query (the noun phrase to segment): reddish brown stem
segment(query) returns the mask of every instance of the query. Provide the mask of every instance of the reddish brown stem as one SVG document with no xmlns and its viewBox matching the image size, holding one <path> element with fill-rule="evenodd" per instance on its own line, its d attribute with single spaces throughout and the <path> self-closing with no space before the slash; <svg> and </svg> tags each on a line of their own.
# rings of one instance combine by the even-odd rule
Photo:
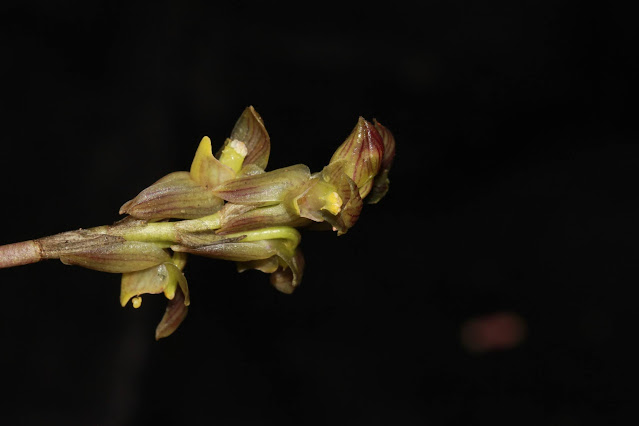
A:
<svg viewBox="0 0 639 426">
<path fill-rule="evenodd" d="M 43 259 L 42 252 L 42 246 L 36 241 L 30 240 L 27 241 L 0 246 L 0 269 L 29 264 L 38 262 Z"/>
</svg>

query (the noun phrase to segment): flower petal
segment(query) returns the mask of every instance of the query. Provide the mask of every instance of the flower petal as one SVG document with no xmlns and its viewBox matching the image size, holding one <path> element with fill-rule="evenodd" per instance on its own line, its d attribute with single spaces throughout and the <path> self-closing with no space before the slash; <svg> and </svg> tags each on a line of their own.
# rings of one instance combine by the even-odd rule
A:
<svg viewBox="0 0 639 426">
<path fill-rule="evenodd" d="M 286 294 L 291 294 L 300 283 L 302 278 L 305 262 L 301 249 L 297 248 L 292 256 L 282 256 L 280 257 L 284 263 L 283 267 L 280 268 L 271 274 L 270 279 L 270 283 L 278 290 Z"/>
<path fill-rule="evenodd" d="M 223 183 L 214 189 L 213 193 L 217 196 L 231 203 L 263 206 L 275 204 L 283 200 L 287 192 L 292 189 L 301 185 L 310 178 L 310 171 L 307 166 L 300 164 L 258 174 L 254 174 L 230 180 Z"/>
<path fill-rule="evenodd" d="M 383 155 L 384 149 L 382 138 L 373 125 L 361 117 L 359 117 L 358 123 L 348 137 L 343 143 L 335 152 L 330 160 L 330 164 L 343 161 L 344 173 L 353 180 L 359 189 L 360 195 L 363 199 L 369 193 L 373 184 L 373 179 L 378 173 Z"/>
<path fill-rule="evenodd" d="M 239 140 L 245 144 L 248 152 L 244 160 L 244 165 L 254 164 L 262 169 L 266 169 L 270 153 L 270 138 L 266 130 L 262 119 L 251 105 L 245 109 L 243 113 L 237 121 L 231 133 L 230 140 Z M 218 152 L 218 159 L 221 152 Z"/>
<path fill-rule="evenodd" d="M 221 227 L 217 232 L 218 235 L 222 235 L 268 227 L 279 226 L 302 226 L 308 223 L 307 219 L 301 217 L 293 212 L 283 204 L 278 204 L 270 206 L 248 208 L 238 209 L 236 204 L 227 203 L 222 211 L 221 222 Z"/>
<path fill-rule="evenodd" d="M 251 175 L 260 174 L 265 172 L 264 169 L 263 169 L 258 166 L 254 164 L 250 164 L 248 165 L 243 165 L 243 167 L 240 171 L 237 177 L 249 176 Z"/>
<path fill-rule="evenodd" d="M 165 291 L 169 282 L 169 274 L 165 263 L 143 270 L 126 273 L 122 275 L 121 285 L 120 302 L 123 308 L 132 297 L 136 297 L 142 294 L 158 294 Z"/>
<path fill-rule="evenodd" d="M 145 189 L 132 200 L 124 204 L 120 210 L 120 214 L 128 214 L 138 219 L 153 220 L 159 220 L 171 218 L 180 219 L 193 219 L 209 215 L 218 211 L 223 205 L 223 200 L 215 196 L 211 191 L 200 185 L 190 177 L 189 172 L 174 172 L 164 177 Z"/>
<path fill-rule="evenodd" d="M 272 239 L 242 242 L 232 242 L 194 248 L 173 245 L 172 249 L 212 258 L 238 262 L 238 269 L 242 271 L 252 268 L 267 272 L 273 271 L 271 277 L 271 282 L 279 291 L 289 294 L 301 283 L 304 266 L 304 258 L 300 249 L 291 245 L 287 239 L 276 238 Z M 278 259 L 275 263 L 273 258 Z"/>
<path fill-rule="evenodd" d="M 264 259 L 247 261 L 243 261 L 237 262 L 237 268 L 240 273 L 250 269 L 254 269 L 266 273 L 272 273 L 276 271 L 279 267 L 279 262 L 277 256 L 271 256 L 270 258 Z"/>
<path fill-rule="evenodd" d="M 324 179 L 321 173 L 312 177 L 297 194 L 293 194 L 291 204 L 299 216 L 318 222 L 324 221 L 322 211 L 326 211 L 335 215 L 339 214 L 342 208 L 343 200 L 339 195 L 335 186 Z"/>
<path fill-rule="evenodd" d="M 247 261 L 267 259 L 277 254 L 275 249 L 269 245 L 265 245 L 263 241 L 243 242 L 232 241 L 197 247 L 190 247 L 182 245 L 171 246 L 174 251 L 189 253 L 206 257 L 217 259 L 242 262 Z"/>
<path fill-rule="evenodd" d="M 167 307 L 161 321 L 157 327 L 155 333 L 156 340 L 167 337 L 175 331 L 184 320 L 188 312 L 188 307 L 185 302 L 185 296 L 180 288 L 178 288 L 173 299 L 168 301 Z"/>
<path fill-rule="evenodd" d="M 332 225 L 334 229 L 338 231 L 338 235 L 343 235 L 356 223 L 359 218 L 363 205 L 362 199 L 357 186 L 350 177 L 343 173 L 343 168 L 342 161 L 338 161 L 330 164 L 324 168 L 321 174 L 323 178 L 334 186 L 342 202 L 340 211 L 336 215 L 327 210 L 322 210 L 320 213 L 325 220 Z"/>
<path fill-rule="evenodd" d="M 390 182 L 388 176 L 395 154 L 395 140 L 391 132 L 385 127 L 375 120 L 374 121 L 374 125 L 380 135 L 381 135 L 384 146 L 384 153 L 379 173 L 375 177 L 372 189 L 366 199 L 367 203 L 374 204 L 378 202 L 385 196 L 388 191 Z"/>
<path fill-rule="evenodd" d="M 390 169 L 396 152 L 396 144 L 395 139 L 392 133 L 384 126 L 375 119 L 374 120 L 374 125 L 376 129 L 382 138 L 382 140 L 384 147 L 384 152 L 381 165 L 381 170 L 387 169 L 386 170 Z"/>
<path fill-rule="evenodd" d="M 81 266 L 86 268 L 105 272 L 120 273 L 139 271 L 171 260 L 167 252 L 156 244 L 143 242 L 131 241 L 124 241 L 122 242 L 114 242 L 101 246 L 89 247 L 80 251 L 72 253 L 67 253 L 60 255 L 60 259 L 64 264 Z"/>
<path fill-rule="evenodd" d="M 213 156 L 211 141 L 209 137 L 205 137 L 201 140 L 190 168 L 190 177 L 199 185 L 207 189 L 211 189 L 223 182 L 235 178 L 235 172 L 229 167 L 221 163 L 218 159 Z"/>
<path fill-rule="evenodd" d="M 186 278 L 182 271 L 175 264 L 167 262 L 168 263 L 162 264 L 166 267 L 171 283 L 176 282 L 180 287 L 176 287 L 175 291 L 172 291 L 171 298 L 167 296 L 171 301 L 176 293 L 177 295 L 177 288 L 180 289 L 184 297 L 184 303 L 186 306 L 190 305 L 190 295 Z"/>
</svg>

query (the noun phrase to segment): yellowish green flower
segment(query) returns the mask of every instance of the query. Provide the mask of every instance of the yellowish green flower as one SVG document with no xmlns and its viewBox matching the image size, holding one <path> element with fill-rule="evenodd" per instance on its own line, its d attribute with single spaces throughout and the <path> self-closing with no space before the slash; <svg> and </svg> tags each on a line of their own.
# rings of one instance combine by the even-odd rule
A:
<svg viewBox="0 0 639 426">
<path fill-rule="evenodd" d="M 168 336 L 175 330 L 186 316 L 190 303 L 190 299 L 187 281 L 182 271 L 186 264 L 186 254 L 175 252 L 170 260 L 143 270 L 122 274 L 121 286 L 120 303 L 124 307 L 130 299 L 134 308 L 139 308 L 142 302 L 141 294 L 156 294 L 163 293 L 169 301 L 165 315 L 156 330 L 156 339 Z M 175 304 L 170 302 L 176 300 Z"/>
<path fill-rule="evenodd" d="M 122 273 L 120 301 L 123 307 L 130 301 L 134 308 L 140 307 L 143 294 L 164 294 L 169 301 L 163 317 L 156 330 L 156 340 L 174 332 L 187 315 L 190 297 L 184 271 L 187 254 L 237 262 L 238 271 L 254 269 L 270 274 L 270 282 L 279 291 L 290 295 L 299 285 L 304 271 L 305 261 L 300 248 L 301 235 L 296 228 L 322 223 L 342 236 L 358 221 L 364 202 L 376 203 L 387 193 L 389 184 L 388 176 L 395 153 L 395 141 L 391 133 L 375 120 L 373 125 L 360 116 L 354 129 L 334 153 L 327 166 L 314 174 L 303 163 L 266 172 L 270 153 L 270 139 L 262 119 L 252 107 L 247 107 L 237 121 L 230 135 L 214 156 L 211 139 L 202 137 L 189 170 L 170 173 L 151 185 L 121 207 L 120 212 L 125 218 L 111 225 L 67 232 L 35 240 L 0 247 L 0 267 L 14 266 L 46 259 L 59 259 L 64 263 L 112 273 Z"/>
</svg>

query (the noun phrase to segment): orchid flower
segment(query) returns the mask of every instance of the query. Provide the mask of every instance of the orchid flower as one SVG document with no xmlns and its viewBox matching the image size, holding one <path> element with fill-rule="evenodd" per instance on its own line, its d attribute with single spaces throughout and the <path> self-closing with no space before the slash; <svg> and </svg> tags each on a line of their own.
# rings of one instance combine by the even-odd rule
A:
<svg viewBox="0 0 639 426">
<path fill-rule="evenodd" d="M 238 272 L 254 268 L 270 275 L 270 282 L 279 291 L 290 295 L 301 282 L 305 261 L 299 246 L 302 237 L 297 229 L 322 222 L 342 236 L 357 222 L 365 201 L 376 204 L 388 192 L 388 176 L 395 153 L 395 141 L 390 131 L 376 121 L 372 124 L 361 117 L 348 137 L 337 149 L 326 167 L 314 174 L 303 163 L 266 172 L 270 151 L 270 139 L 261 116 L 248 106 L 237 121 L 230 135 L 214 156 L 210 138 L 202 137 L 189 171 L 173 172 L 156 181 L 122 206 L 119 213 L 126 216 L 114 224 L 67 232 L 34 240 L 0 246 L 0 268 L 22 265 L 46 259 L 59 259 L 64 263 L 101 271 L 122 274 L 120 303 L 125 307 L 130 300 L 134 308 L 140 308 L 143 294 L 164 294 L 169 301 L 165 314 L 156 330 L 156 340 L 174 332 L 187 315 L 190 295 L 184 271 L 188 254 L 237 262 Z"/>
</svg>

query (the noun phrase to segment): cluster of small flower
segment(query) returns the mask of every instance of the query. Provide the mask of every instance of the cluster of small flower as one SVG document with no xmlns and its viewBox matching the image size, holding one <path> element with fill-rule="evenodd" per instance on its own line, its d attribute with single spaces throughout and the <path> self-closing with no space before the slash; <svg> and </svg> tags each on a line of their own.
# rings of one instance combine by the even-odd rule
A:
<svg viewBox="0 0 639 426">
<path fill-rule="evenodd" d="M 203 137 L 189 171 L 172 172 L 151 185 L 121 207 L 120 212 L 126 217 L 112 225 L 67 232 L 13 246 L 31 254 L 32 259 L 21 263 L 57 258 L 64 263 L 107 272 L 122 273 L 121 303 L 124 307 L 130 299 L 136 309 L 141 303 L 140 295 L 163 293 L 169 300 L 165 314 L 156 330 L 156 339 L 170 335 L 185 318 L 190 302 L 187 282 L 183 272 L 187 253 L 237 262 L 238 270 L 256 269 L 270 274 L 270 283 L 281 292 L 291 293 L 300 283 L 304 266 L 304 258 L 299 247 L 300 235 L 296 228 L 312 225 L 325 227 L 342 235 L 356 223 L 365 202 L 376 203 L 387 193 L 389 184 L 388 175 L 395 153 L 395 142 L 391 133 L 376 120 L 372 124 L 360 117 L 353 131 L 333 155 L 328 165 L 319 172 L 312 174 L 307 166 L 300 164 L 265 172 L 270 154 L 270 138 L 258 113 L 249 106 L 240 117 L 220 150 L 214 156 L 210 138 Z M 14 253 L 5 248 L 7 255 Z"/>
</svg>

